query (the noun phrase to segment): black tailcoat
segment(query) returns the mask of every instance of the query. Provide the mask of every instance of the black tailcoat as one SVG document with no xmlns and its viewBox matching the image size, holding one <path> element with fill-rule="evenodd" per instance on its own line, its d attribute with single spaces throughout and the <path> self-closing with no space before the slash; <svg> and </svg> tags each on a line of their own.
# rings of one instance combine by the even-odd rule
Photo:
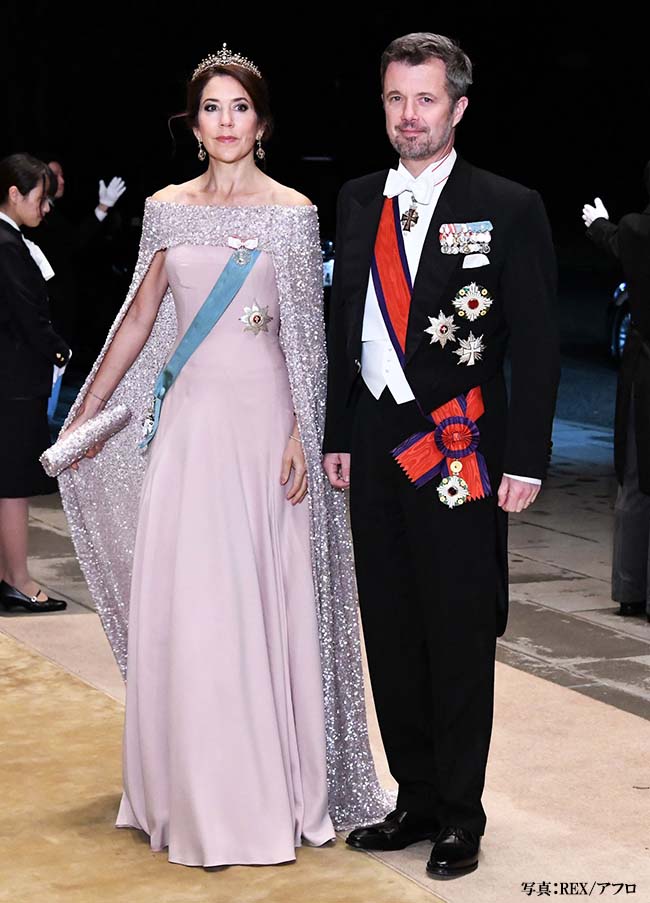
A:
<svg viewBox="0 0 650 903">
<path fill-rule="evenodd" d="M 610 253 L 622 266 L 626 281 L 633 327 L 626 342 L 622 358 L 617 393 L 615 424 L 615 467 L 619 483 L 623 484 L 626 453 L 630 399 L 634 388 L 634 406 L 639 482 L 640 491 L 650 495 L 650 205 L 641 213 L 628 214 L 621 219 L 618 226 L 601 217 L 597 218 L 588 229 L 589 236 L 602 248 Z"/>
<path fill-rule="evenodd" d="M 336 257 L 330 307 L 328 399 L 324 451 L 351 453 L 350 504 L 361 615 L 375 702 L 391 772 L 399 784 L 397 806 L 432 821 L 483 833 L 485 821 L 481 800 L 491 731 L 495 640 L 505 629 L 507 614 L 507 515 L 498 507 L 496 495 L 503 472 L 542 479 L 546 471 L 559 369 L 558 345 L 550 311 L 555 291 L 556 269 L 549 225 L 538 193 L 474 167 L 458 158 L 436 205 L 415 278 L 407 330 L 405 374 L 417 400 L 398 406 L 387 389 L 376 401 L 360 379 L 362 325 L 372 254 L 383 204 L 386 170 L 347 183 L 339 194 Z M 423 414 L 480 385 L 486 410 L 478 420 L 480 445 L 489 473 L 493 495 L 450 510 L 437 499 L 437 478 L 416 490 L 394 461 L 389 451 L 414 432 L 432 429 Z M 488 220 L 493 224 L 488 266 L 463 267 L 464 255 L 442 254 L 439 236 L 441 224 Z M 441 311 L 460 327 L 455 339 L 482 336 L 483 356 L 472 367 L 458 361 L 459 341 L 433 344 L 425 330 Z M 493 303 L 485 315 L 473 321 L 460 318 L 452 302 L 460 289 L 474 282 L 488 291 Z M 507 348 L 511 358 L 511 392 L 508 404 L 503 369 Z"/>
<path fill-rule="evenodd" d="M 419 405 L 427 412 L 480 384 L 491 422 L 481 424 L 481 450 L 487 462 L 495 494 L 502 472 L 543 479 L 550 455 L 550 438 L 559 374 L 559 349 L 551 311 L 556 289 L 556 263 L 549 225 L 539 193 L 471 165 L 459 157 L 441 194 L 426 237 L 414 285 L 407 332 L 405 373 Z M 361 355 L 361 335 L 370 264 L 384 199 L 383 191 L 387 170 L 347 182 L 340 192 L 337 217 L 336 258 L 331 296 L 328 344 L 329 362 L 327 417 L 324 444 L 325 452 L 349 452 Z M 456 313 L 452 301 L 459 289 L 474 281 L 488 290 L 494 302 L 486 315 L 472 323 L 464 322 L 459 336 L 482 335 L 485 348 L 482 360 L 469 367 L 458 363 L 457 344 L 433 345 L 424 330 L 430 325 L 427 317 Z M 489 266 L 463 268 L 464 255 L 442 254 L 438 232 L 442 223 L 470 222 L 489 219 L 493 226 Z M 511 389 L 507 409 L 502 400 L 503 365 L 507 349 L 511 359 Z M 505 629 L 507 595 L 499 598 L 499 633 Z"/>
</svg>

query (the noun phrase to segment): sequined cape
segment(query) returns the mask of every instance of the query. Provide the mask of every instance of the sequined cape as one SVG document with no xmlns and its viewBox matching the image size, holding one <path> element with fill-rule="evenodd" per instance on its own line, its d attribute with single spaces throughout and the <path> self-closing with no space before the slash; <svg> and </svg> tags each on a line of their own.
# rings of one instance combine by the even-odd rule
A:
<svg viewBox="0 0 650 903">
<path fill-rule="evenodd" d="M 325 705 L 330 813 L 337 828 L 371 821 L 384 814 L 389 803 L 377 780 L 368 741 L 360 650 L 357 598 L 345 496 L 330 487 L 320 464 L 326 388 L 326 360 L 322 300 L 322 263 L 317 212 L 314 206 L 223 207 L 174 204 L 146 199 L 138 259 L 128 295 L 110 331 L 105 344 L 63 426 L 70 424 L 157 251 L 176 245 L 226 245 L 229 236 L 257 237 L 258 247 L 272 256 L 277 281 L 280 309 L 280 336 L 308 469 L 312 560 L 318 611 Z M 125 402 L 134 414 L 129 425 L 109 441 L 95 460 L 82 459 L 78 471 L 66 470 L 59 478 L 62 499 L 79 561 L 122 673 L 126 676 L 129 589 L 140 491 L 147 455 L 138 450 L 142 419 L 157 374 L 164 364 L 176 336 L 176 319 L 172 293 L 166 290 L 152 332 L 143 349 L 114 392 L 109 403 Z"/>
</svg>

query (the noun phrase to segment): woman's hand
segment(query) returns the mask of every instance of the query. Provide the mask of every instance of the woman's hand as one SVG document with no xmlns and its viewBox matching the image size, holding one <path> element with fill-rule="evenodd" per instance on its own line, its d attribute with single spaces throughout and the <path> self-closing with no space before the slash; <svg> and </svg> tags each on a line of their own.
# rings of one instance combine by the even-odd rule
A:
<svg viewBox="0 0 650 903">
<path fill-rule="evenodd" d="M 105 402 L 97 396 L 93 396 L 88 391 L 73 421 L 59 436 L 57 441 L 65 439 L 84 423 L 103 409 Z M 83 457 L 94 458 L 104 447 L 105 442 L 99 442 L 89 448 Z M 79 465 L 77 461 L 71 464 L 71 468 L 76 471 Z"/>
<path fill-rule="evenodd" d="M 307 472 L 302 443 L 299 437 L 298 427 L 295 421 L 283 455 L 280 481 L 282 485 L 287 485 L 292 467 L 294 473 L 292 485 L 286 497 L 293 505 L 302 502 L 307 493 Z"/>
</svg>

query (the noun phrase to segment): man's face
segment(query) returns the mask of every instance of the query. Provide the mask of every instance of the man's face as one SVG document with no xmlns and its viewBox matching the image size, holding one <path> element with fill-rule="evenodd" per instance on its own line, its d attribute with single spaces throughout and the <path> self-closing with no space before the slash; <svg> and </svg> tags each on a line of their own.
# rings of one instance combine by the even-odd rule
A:
<svg viewBox="0 0 650 903">
<path fill-rule="evenodd" d="M 462 118 L 468 102 L 467 97 L 461 97 L 453 106 L 447 91 L 445 62 L 438 59 L 431 59 L 414 67 L 404 62 L 390 62 L 385 73 L 382 98 L 385 112 L 387 133 L 392 145 L 403 160 L 429 160 L 441 156 L 450 144 L 454 128 Z"/>
<path fill-rule="evenodd" d="M 63 196 L 65 188 L 65 181 L 62 166 L 58 161 L 52 161 L 48 163 L 49 168 L 53 171 L 57 178 L 57 190 L 55 195 L 55 199 L 59 199 Z"/>
</svg>

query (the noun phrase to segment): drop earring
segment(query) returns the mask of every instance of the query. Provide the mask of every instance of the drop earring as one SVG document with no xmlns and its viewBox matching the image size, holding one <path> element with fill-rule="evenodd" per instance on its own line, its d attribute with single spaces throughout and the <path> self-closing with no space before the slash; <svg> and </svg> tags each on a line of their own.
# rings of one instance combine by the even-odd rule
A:
<svg viewBox="0 0 650 903">
<path fill-rule="evenodd" d="M 266 155 L 265 151 L 261 143 L 261 137 L 257 137 L 257 143 L 256 156 L 259 160 L 263 160 Z"/>
<path fill-rule="evenodd" d="M 200 161 L 204 161 L 207 155 L 204 147 L 203 146 L 202 141 L 200 137 L 197 138 L 198 144 L 198 148 L 199 148 L 197 156 Z"/>
</svg>

